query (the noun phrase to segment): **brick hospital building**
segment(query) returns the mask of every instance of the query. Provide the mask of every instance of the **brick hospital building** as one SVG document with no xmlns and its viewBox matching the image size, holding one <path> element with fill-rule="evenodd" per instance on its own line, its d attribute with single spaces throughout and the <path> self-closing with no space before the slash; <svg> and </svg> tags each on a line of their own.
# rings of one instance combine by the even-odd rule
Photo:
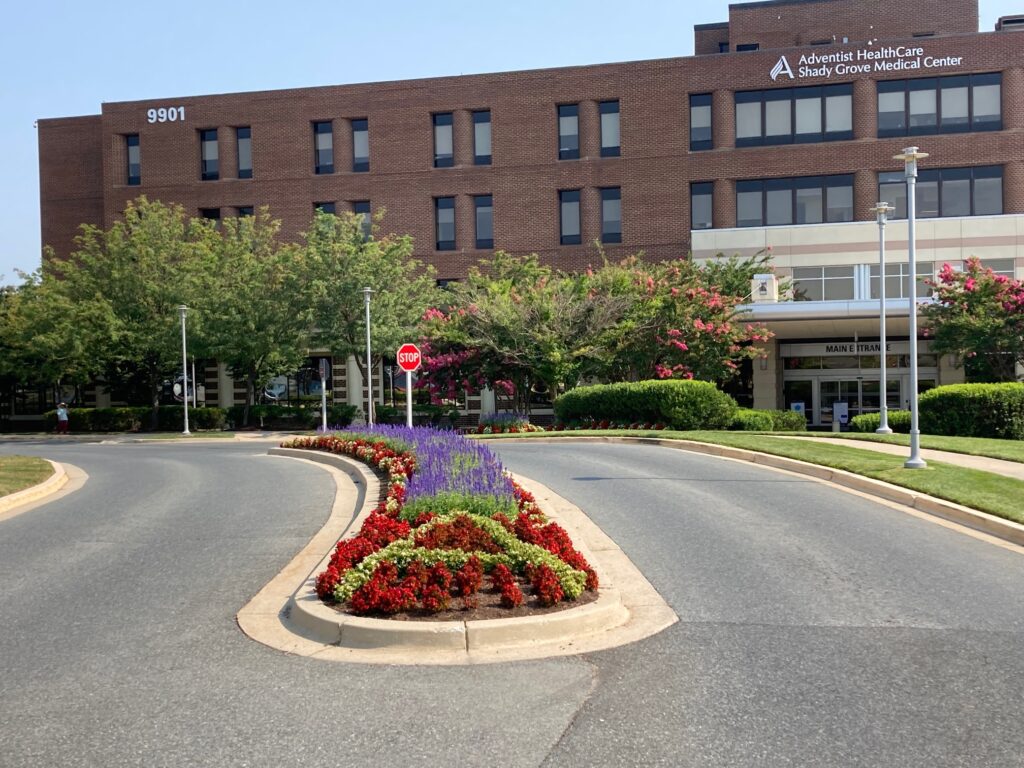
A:
<svg viewBox="0 0 1024 768">
<path fill-rule="evenodd" d="M 870 208 L 881 199 L 897 207 L 887 230 L 889 264 L 885 277 L 890 304 L 889 405 L 900 408 L 909 394 L 906 195 L 901 162 L 892 158 L 908 145 L 930 154 L 921 164 L 917 197 L 919 274 L 976 255 L 998 272 L 1024 278 L 1024 33 L 1024 17 L 1004 17 L 993 30 L 979 33 L 977 0 L 773 0 L 729 5 L 729 20 L 694 28 L 695 56 L 542 70 L 102 104 L 100 115 L 39 120 L 42 240 L 63 256 L 82 222 L 108 227 L 137 195 L 181 204 L 194 215 L 214 218 L 244 215 L 265 204 L 284 223 L 284 237 L 298 237 L 317 207 L 330 211 L 385 212 L 382 227 L 414 236 L 417 257 L 434 265 L 443 279 L 455 279 L 495 249 L 537 254 L 567 271 L 584 268 L 597 258 L 596 240 L 612 257 L 644 251 L 650 259 L 756 253 L 770 247 L 778 273 L 792 278 L 793 294 L 751 303 L 751 313 L 776 332 L 767 357 L 746 370 L 738 394 L 758 407 L 804 407 L 812 425 L 830 424 L 833 402 L 848 402 L 852 415 L 879 406 L 877 226 Z M 962 379 L 952 360 L 932 355 L 923 342 L 919 362 L 923 387 Z M 205 372 L 208 402 L 230 405 L 241 391 L 213 364 Z M 347 361 L 334 360 L 334 396 L 358 402 Z"/>
</svg>

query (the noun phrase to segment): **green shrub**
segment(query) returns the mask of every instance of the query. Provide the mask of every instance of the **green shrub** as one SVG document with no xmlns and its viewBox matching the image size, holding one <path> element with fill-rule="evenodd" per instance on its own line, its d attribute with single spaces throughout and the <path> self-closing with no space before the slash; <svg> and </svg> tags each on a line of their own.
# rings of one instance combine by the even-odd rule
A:
<svg viewBox="0 0 1024 768">
<path fill-rule="evenodd" d="M 1024 439 L 1024 383 L 977 384 L 948 385 L 935 388 L 920 395 L 919 403 L 920 429 L 926 434 L 984 437 L 1006 439 Z"/>
<path fill-rule="evenodd" d="M 356 406 L 345 404 L 334 404 L 328 406 L 328 425 L 330 429 L 336 427 L 343 428 L 349 426 L 352 422 L 358 410 Z"/>
<path fill-rule="evenodd" d="M 151 423 L 152 408 L 143 406 L 127 407 L 89 408 L 69 408 L 69 431 L 74 432 L 130 432 L 149 431 Z M 190 427 L 201 430 L 218 430 L 224 427 L 226 419 L 226 411 L 218 408 L 189 408 Z M 157 429 L 163 431 L 175 431 L 183 428 L 183 406 L 160 406 L 157 413 Z M 56 411 L 50 411 L 44 414 L 44 423 L 48 429 L 56 429 Z"/>
<path fill-rule="evenodd" d="M 772 431 L 806 431 L 807 427 L 807 421 L 804 414 L 790 410 L 770 410 L 764 412 L 771 415 L 773 423 Z"/>
<path fill-rule="evenodd" d="M 879 428 L 881 419 L 880 413 L 868 413 L 853 417 L 850 421 L 850 431 L 861 433 L 874 433 Z M 910 412 L 902 410 L 889 410 L 887 421 L 893 432 L 906 434 L 910 433 Z"/>
<path fill-rule="evenodd" d="M 558 397 L 553 407 L 560 422 L 572 422 L 588 420 L 606 420 L 619 423 L 663 423 L 678 430 L 709 429 L 725 429 L 730 425 L 737 407 L 735 401 L 710 382 L 683 380 L 654 380 L 632 383 L 622 383 L 577 387 Z"/>
<path fill-rule="evenodd" d="M 744 408 L 738 408 L 729 429 L 736 431 L 772 431 L 774 427 L 774 422 L 770 412 Z"/>
<path fill-rule="evenodd" d="M 189 407 L 189 419 L 190 429 L 207 430 L 220 430 L 225 427 L 227 419 L 227 411 L 223 409 L 210 407 L 195 408 Z M 158 429 L 162 431 L 175 431 L 183 428 L 183 406 L 173 406 L 161 406 L 158 412 Z M 144 418 L 147 428 L 149 416 L 148 409 L 143 409 L 147 412 Z"/>
</svg>

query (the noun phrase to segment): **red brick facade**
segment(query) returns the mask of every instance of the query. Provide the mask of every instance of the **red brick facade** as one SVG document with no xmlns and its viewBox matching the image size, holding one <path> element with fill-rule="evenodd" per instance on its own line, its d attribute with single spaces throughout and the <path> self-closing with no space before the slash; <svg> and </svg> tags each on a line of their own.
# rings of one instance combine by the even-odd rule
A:
<svg viewBox="0 0 1024 768">
<path fill-rule="evenodd" d="M 600 187 L 622 187 L 622 244 L 606 247 L 610 256 L 643 250 L 654 259 L 687 254 L 690 242 L 689 182 L 714 181 L 714 226 L 735 226 L 735 180 L 841 173 L 855 173 L 855 217 L 868 220 L 877 195 L 876 172 L 900 169 L 891 156 L 907 145 L 917 144 L 933 156 L 922 167 L 1004 165 L 1004 213 L 1024 213 L 1024 38 L 1011 32 L 977 33 L 977 0 L 911 0 L 900 5 L 873 0 L 795 0 L 731 5 L 729 25 L 696 30 L 698 54 L 717 52 L 719 40 L 760 43 L 761 51 L 546 70 L 104 104 L 100 116 L 39 120 L 42 237 L 59 254 L 69 253 L 77 224 L 111 225 L 130 199 L 140 195 L 181 204 L 196 215 L 201 208 L 219 208 L 226 218 L 239 206 L 268 206 L 284 223 L 284 237 L 295 238 L 308 225 L 314 202 L 336 201 L 338 211 L 349 209 L 352 201 L 370 200 L 374 211 L 386 207 L 383 229 L 413 235 L 418 257 L 436 265 L 440 277 L 457 277 L 488 252 L 475 250 L 472 195 L 493 195 L 495 247 L 518 253 L 534 252 L 564 269 L 581 269 L 599 257 L 593 243 L 600 235 Z M 878 140 L 875 80 L 985 72 L 1002 72 L 1002 131 Z M 853 140 L 801 145 L 735 148 L 735 90 L 853 82 Z M 875 47 L 901 40 L 935 58 L 962 57 L 961 65 L 922 70 L 772 81 L 769 74 L 782 53 L 795 62 L 803 54 L 863 49 L 870 39 Z M 689 95 L 712 93 L 714 150 L 694 152 L 689 149 Z M 562 189 L 581 189 L 582 245 L 560 247 L 558 193 Z M 433 169 L 431 114 L 454 112 L 455 168 Z M 579 103 L 580 159 L 559 161 L 556 107 L 566 103 Z M 600 158 L 598 101 L 618 99 L 620 105 L 621 157 Z M 456 197 L 457 251 L 434 251 L 434 196 Z M 312 122 L 333 120 L 335 174 L 314 175 Z M 491 111 L 493 165 L 473 166 L 471 110 Z M 199 129 L 218 128 L 220 180 L 200 182 Z M 370 172 L 351 173 L 351 119 L 369 119 Z M 234 127 L 252 126 L 253 179 L 238 180 Z M 140 134 L 141 186 L 126 186 L 125 134 Z M 148 123 L 148 108 L 185 107 L 185 121 Z M 809 47 L 810 43 L 835 34 L 851 43 Z M 935 37 L 912 39 L 913 34 L 935 32 Z"/>
</svg>

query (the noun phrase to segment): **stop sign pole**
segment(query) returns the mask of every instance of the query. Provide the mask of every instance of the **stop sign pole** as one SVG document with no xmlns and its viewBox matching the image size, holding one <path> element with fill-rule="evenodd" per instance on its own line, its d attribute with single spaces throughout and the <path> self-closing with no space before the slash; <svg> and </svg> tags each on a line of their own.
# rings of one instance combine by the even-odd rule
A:
<svg viewBox="0 0 1024 768">
<path fill-rule="evenodd" d="M 419 349 L 415 344 L 407 343 L 399 348 L 396 358 L 399 367 L 405 372 L 406 386 L 406 424 L 410 429 L 413 425 L 412 408 L 412 373 L 420 367 L 421 361 L 421 354 Z"/>
</svg>

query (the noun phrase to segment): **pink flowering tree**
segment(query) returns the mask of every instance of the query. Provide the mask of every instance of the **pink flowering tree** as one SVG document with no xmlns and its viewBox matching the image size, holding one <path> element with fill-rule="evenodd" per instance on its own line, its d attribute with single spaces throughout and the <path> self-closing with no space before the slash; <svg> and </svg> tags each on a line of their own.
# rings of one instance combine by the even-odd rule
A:
<svg viewBox="0 0 1024 768">
<path fill-rule="evenodd" d="M 928 326 L 927 331 L 932 337 L 932 349 L 936 354 L 955 354 L 967 368 L 970 377 L 977 380 L 1016 381 L 1016 366 L 1024 364 L 1024 285 L 1021 281 L 995 274 L 989 269 L 983 267 L 976 257 L 966 262 L 964 271 L 957 271 L 945 263 L 936 280 L 928 281 L 935 293 L 935 303 L 925 307 L 923 313 Z"/>
<path fill-rule="evenodd" d="M 600 270 L 587 272 L 588 291 L 630 297 L 629 308 L 623 320 L 603 340 L 607 347 L 604 366 L 596 373 L 602 378 L 613 380 L 636 380 L 654 378 L 680 378 L 723 381 L 733 378 L 742 360 L 764 354 L 754 345 L 771 338 L 771 334 L 762 324 L 745 321 L 738 307 L 747 299 L 751 275 L 766 270 L 765 257 L 743 260 L 727 260 L 708 266 L 698 265 L 687 259 L 651 264 L 632 257 L 617 264 L 607 264 Z"/>
</svg>

